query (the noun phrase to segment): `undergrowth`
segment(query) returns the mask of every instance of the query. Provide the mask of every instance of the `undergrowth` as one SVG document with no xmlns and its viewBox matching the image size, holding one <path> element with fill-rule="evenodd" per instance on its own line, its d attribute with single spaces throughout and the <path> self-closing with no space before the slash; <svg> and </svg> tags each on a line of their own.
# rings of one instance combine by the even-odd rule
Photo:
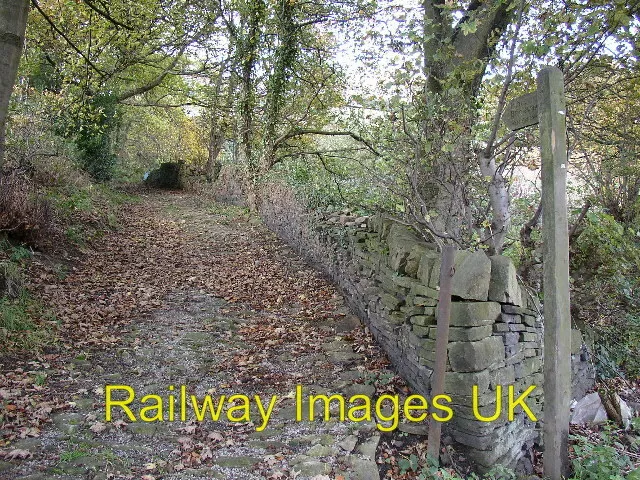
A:
<svg viewBox="0 0 640 480">
<path fill-rule="evenodd" d="M 600 431 L 590 431 L 579 435 L 575 434 L 570 436 L 572 453 L 572 462 L 573 474 L 570 480 L 599 480 L 603 479 L 614 480 L 640 480 L 640 470 L 637 466 L 640 462 L 640 439 L 637 435 L 640 431 L 640 418 L 634 418 L 632 423 L 633 427 L 633 433 L 614 428 L 614 424 L 605 424 Z"/>
<path fill-rule="evenodd" d="M 49 346 L 55 343 L 55 332 L 57 325 L 56 317 L 50 312 L 38 301 L 31 296 L 27 291 L 23 290 L 17 298 L 12 298 L 5 296 L 0 298 L 0 344 L 4 345 L 6 350 L 27 351 L 34 352 L 41 351 L 45 346 Z"/>
</svg>

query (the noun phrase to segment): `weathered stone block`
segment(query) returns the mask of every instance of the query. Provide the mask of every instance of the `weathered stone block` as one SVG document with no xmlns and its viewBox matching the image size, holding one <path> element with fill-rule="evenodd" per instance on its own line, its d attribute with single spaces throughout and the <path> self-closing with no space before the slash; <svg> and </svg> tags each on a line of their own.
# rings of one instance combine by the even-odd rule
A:
<svg viewBox="0 0 640 480">
<path fill-rule="evenodd" d="M 484 325 L 486 326 L 474 327 L 450 327 L 448 338 L 449 342 L 470 341 L 479 341 L 491 335 L 492 329 L 490 325 Z M 436 329 L 430 334 L 431 338 L 435 338 L 436 334 Z"/>
<path fill-rule="evenodd" d="M 506 365 L 516 365 L 516 366 L 521 363 L 524 359 L 525 357 L 524 352 L 525 351 L 521 350 L 512 354 L 508 354 L 506 355 L 506 359 L 505 361 Z M 511 347 L 505 347 L 508 349 Z"/>
<path fill-rule="evenodd" d="M 407 257 L 405 268 L 405 274 L 412 277 L 416 278 L 420 264 L 421 256 L 428 250 L 429 250 L 426 244 L 417 244 L 412 248 Z"/>
<path fill-rule="evenodd" d="M 476 342 L 454 342 L 449 344 L 449 360 L 453 371 L 460 372 L 476 372 L 490 367 L 504 361 L 505 357 L 505 347 L 500 337 L 492 336 Z"/>
<path fill-rule="evenodd" d="M 418 353 L 420 356 L 429 357 L 433 357 L 435 354 L 435 341 L 431 339 L 424 339 L 420 342 L 422 346 Z"/>
<path fill-rule="evenodd" d="M 572 329 L 571 332 L 571 354 L 575 355 L 580 353 L 583 342 L 583 338 L 580 330 Z"/>
<path fill-rule="evenodd" d="M 502 308 L 503 312 L 508 314 L 527 315 L 531 315 L 535 316 L 537 314 L 536 311 L 530 310 L 530 309 L 519 306 L 504 304 Z"/>
<path fill-rule="evenodd" d="M 520 315 L 516 314 L 505 313 L 501 313 L 499 321 L 506 323 L 522 323 L 522 319 Z"/>
<path fill-rule="evenodd" d="M 429 336 L 430 328 L 425 326 L 415 325 L 414 323 L 412 330 L 416 336 L 423 338 L 423 337 L 427 337 Z"/>
<path fill-rule="evenodd" d="M 436 252 L 428 250 L 424 252 L 421 258 L 417 273 L 417 277 L 424 285 L 434 289 L 439 285 L 439 273 L 441 261 L 440 255 Z"/>
<path fill-rule="evenodd" d="M 456 416 L 455 413 L 453 419 L 448 423 L 447 427 L 456 430 L 456 431 L 480 436 L 489 435 L 497 428 L 503 425 L 508 421 L 506 416 L 502 415 L 496 420 L 489 422 L 484 422 L 475 418 L 466 418 L 462 416 Z M 495 410 L 487 415 L 490 417 L 495 414 Z"/>
<path fill-rule="evenodd" d="M 520 341 L 525 342 L 536 342 L 540 339 L 537 333 L 533 333 L 524 331 L 519 333 L 520 337 Z"/>
<path fill-rule="evenodd" d="M 488 298 L 489 287 L 491 279 L 491 262 L 487 256 L 482 252 L 478 251 L 464 255 L 457 255 L 454 263 L 455 273 L 452 280 L 452 295 L 468 300 L 486 301 Z"/>
<path fill-rule="evenodd" d="M 389 249 L 389 264 L 393 271 L 404 273 L 408 257 L 415 245 L 421 243 L 419 239 L 408 227 L 395 223 L 390 228 L 387 238 L 387 242 Z"/>
<path fill-rule="evenodd" d="M 507 366 L 493 370 L 489 371 L 490 385 L 491 390 L 496 390 L 497 385 L 502 385 L 504 390 L 508 385 L 512 385 L 516 381 L 515 374 L 515 370 L 513 365 L 507 365 Z"/>
<path fill-rule="evenodd" d="M 412 286 L 417 283 L 417 281 L 409 277 L 400 275 L 392 275 L 391 278 L 392 282 L 399 287 L 403 288 L 404 289 L 411 289 Z"/>
<path fill-rule="evenodd" d="M 517 332 L 508 332 L 503 334 L 502 333 L 503 340 L 505 345 L 513 345 L 518 343 L 520 338 L 520 334 Z"/>
<path fill-rule="evenodd" d="M 478 406 L 486 406 L 497 403 L 497 391 L 492 391 L 490 389 L 484 392 L 479 392 L 476 398 Z M 473 402 L 472 390 L 469 390 L 466 395 L 462 394 L 458 394 L 452 398 L 453 402 L 458 405 L 467 407 L 471 409 Z M 506 394 L 506 390 L 502 392 L 503 401 L 503 405 L 506 405 L 504 398 Z M 456 412 L 456 409 L 453 410 Z"/>
<path fill-rule="evenodd" d="M 491 279 L 489 288 L 488 299 L 493 301 L 521 306 L 522 304 L 522 297 L 516 274 L 516 270 L 510 258 L 503 256 L 490 256 L 491 268 Z"/>
<path fill-rule="evenodd" d="M 542 370 L 542 357 L 530 357 L 532 358 L 527 358 L 522 362 L 523 370 L 523 376 L 529 376 L 539 372 Z"/>
<path fill-rule="evenodd" d="M 463 326 L 467 327 L 489 325 L 494 323 L 500 314 L 500 304 L 493 302 L 453 302 L 451 308 L 450 325 L 455 326 Z"/>
<path fill-rule="evenodd" d="M 522 352 L 524 351 L 524 347 L 522 344 L 518 343 L 519 344 L 509 345 L 505 347 L 505 354 L 507 359 L 508 359 L 512 356 Z"/>
<path fill-rule="evenodd" d="M 478 372 L 446 372 L 444 389 L 445 393 L 455 397 L 458 393 L 466 396 L 471 395 L 473 386 L 477 384 L 479 393 L 483 393 L 488 391 L 490 383 L 489 371 L 485 370 Z"/>
<path fill-rule="evenodd" d="M 492 400 L 490 402 L 482 405 L 478 405 L 475 411 L 471 402 L 453 406 L 454 416 L 462 417 L 468 419 L 475 419 L 477 414 L 485 418 L 493 416 L 496 412 L 497 408 L 497 400 L 495 391 L 487 391 L 486 396 Z M 507 405 L 508 399 L 506 389 L 503 388 L 501 402 L 501 418 L 506 418 L 507 412 L 505 405 Z"/>
<path fill-rule="evenodd" d="M 432 316 L 418 315 L 420 316 L 414 316 L 410 318 L 410 322 L 415 325 L 426 326 L 435 325 L 436 323 L 435 318 L 436 317 Z"/>
<path fill-rule="evenodd" d="M 381 299 L 382 305 L 390 311 L 395 310 L 402 304 L 402 303 L 403 302 L 393 295 L 386 293 L 384 293 L 381 297 Z"/>
<path fill-rule="evenodd" d="M 435 307 L 437 304 L 437 300 L 433 298 L 426 297 L 420 296 L 415 296 L 413 300 L 414 305 L 431 307 Z"/>
<path fill-rule="evenodd" d="M 398 294 L 404 296 L 408 293 L 408 288 L 402 287 L 398 283 L 394 282 L 394 278 L 399 278 L 391 270 L 387 269 L 383 269 L 380 273 L 378 277 L 381 286 L 384 291 L 393 295 Z"/>
<path fill-rule="evenodd" d="M 425 308 L 423 307 L 411 306 L 404 306 L 399 309 L 408 317 L 417 316 L 421 316 L 425 314 Z"/>
<path fill-rule="evenodd" d="M 439 292 L 435 288 L 431 288 L 425 285 L 421 284 L 414 284 L 411 289 L 411 293 L 417 296 L 427 297 L 433 299 L 437 300 L 439 297 Z"/>
</svg>

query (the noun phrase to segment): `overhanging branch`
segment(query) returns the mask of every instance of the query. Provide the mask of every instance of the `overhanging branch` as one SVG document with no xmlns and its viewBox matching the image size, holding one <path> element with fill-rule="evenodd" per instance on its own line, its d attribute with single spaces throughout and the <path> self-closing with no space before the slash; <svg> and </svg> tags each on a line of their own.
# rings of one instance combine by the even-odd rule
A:
<svg viewBox="0 0 640 480">
<path fill-rule="evenodd" d="M 348 136 L 366 146 L 368 150 L 378 157 L 383 155 L 375 149 L 368 141 L 356 133 L 349 131 L 329 131 L 314 129 L 297 129 L 283 135 L 276 139 L 274 143 L 274 149 L 278 148 L 282 143 L 289 139 L 309 134 L 312 135 L 337 136 Z"/>
</svg>

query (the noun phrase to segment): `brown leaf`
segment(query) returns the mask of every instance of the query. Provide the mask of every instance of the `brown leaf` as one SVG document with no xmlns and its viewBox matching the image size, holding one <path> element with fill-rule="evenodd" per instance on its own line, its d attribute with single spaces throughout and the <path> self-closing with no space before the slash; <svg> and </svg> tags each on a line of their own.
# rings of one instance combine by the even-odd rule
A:
<svg viewBox="0 0 640 480">
<path fill-rule="evenodd" d="M 31 458 L 33 455 L 30 451 L 21 449 L 14 449 L 5 454 L 5 459 L 11 460 L 24 459 Z"/>
<path fill-rule="evenodd" d="M 97 434 L 101 433 L 107 429 L 105 428 L 107 428 L 105 424 L 101 422 L 95 422 L 90 428 L 91 431 Z"/>
</svg>

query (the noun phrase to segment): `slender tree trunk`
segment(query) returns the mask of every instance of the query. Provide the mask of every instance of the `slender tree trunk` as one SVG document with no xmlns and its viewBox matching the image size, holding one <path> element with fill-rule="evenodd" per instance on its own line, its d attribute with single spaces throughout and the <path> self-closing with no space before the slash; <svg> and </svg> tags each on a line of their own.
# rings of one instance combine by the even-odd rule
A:
<svg viewBox="0 0 640 480">
<path fill-rule="evenodd" d="M 511 218 L 509 210 L 510 200 L 506 180 L 497 170 L 495 159 L 486 157 L 481 152 L 479 161 L 481 172 L 484 177 L 490 177 L 491 179 L 488 190 L 490 203 L 492 208 L 493 218 L 491 233 L 491 237 L 489 241 L 490 249 L 490 254 L 501 254 L 505 239 L 511 222 Z"/>
<path fill-rule="evenodd" d="M 266 122 L 264 130 L 264 151 L 261 161 L 260 170 L 264 173 L 271 169 L 276 162 L 276 128 L 284 101 L 290 76 L 299 51 L 298 34 L 298 27 L 294 21 L 294 10 L 297 4 L 288 0 L 279 0 L 277 6 L 277 30 L 278 46 L 275 52 L 275 60 L 273 69 L 267 84 Z"/>
<path fill-rule="evenodd" d="M 249 12 L 244 21 L 246 28 L 246 33 L 241 42 L 240 56 L 241 60 L 240 95 L 241 99 L 240 104 L 240 143 L 238 152 L 240 162 L 247 166 L 247 176 L 245 180 L 245 193 L 247 197 L 248 207 L 253 211 L 257 210 L 256 183 L 257 168 L 253 151 L 253 113 L 256 95 L 254 81 L 254 71 L 257 58 L 262 25 L 264 19 L 266 6 L 262 0 L 258 0 L 248 3 Z"/>
<path fill-rule="evenodd" d="M 225 136 L 225 126 L 224 121 L 215 116 L 212 120 L 210 133 L 208 159 L 205 169 L 205 175 L 208 182 L 215 182 L 219 175 L 221 168 L 221 164 L 218 158 L 224 144 Z"/>
<path fill-rule="evenodd" d="M 480 82 L 500 36 L 504 31 L 512 14 L 509 8 L 509 2 L 486 2 L 475 0 L 469 2 L 464 16 L 455 23 L 447 12 L 445 0 L 422 0 L 424 23 L 423 66 L 425 78 L 424 103 L 448 105 L 443 111 L 425 118 L 422 135 L 424 143 L 431 146 L 428 150 L 417 149 L 419 156 L 431 152 L 431 156 L 426 158 L 427 162 L 416 162 L 425 168 L 424 178 L 431 178 L 423 190 L 423 200 L 426 208 L 435 210 L 438 216 L 432 221 L 436 231 L 461 240 L 465 229 L 470 229 L 467 183 L 476 167 L 471 147 L 471 127 L 476 120 L 475 100 L 479 92 Z M 466 69 L 473 68 L 474 76 L 460 79 L 455 73 L 459 68 Z M 469 22 L 474 22 L 474 33 L 466 34 L 463 27 Z M 448 93 L 451 86 L 456 88 L 456 94 Z M 445 132 L 456 133 L 447 138 Z"/>
<path fill-rule="evenodd" d="M 9 103 L 17 73 L 20 58 L 24 42 L 28 14 L 29 0 L 0 0 L 0 7 L 0 169 L 4 165 L 5 149 L 5 129 Z"/>
</svg>

